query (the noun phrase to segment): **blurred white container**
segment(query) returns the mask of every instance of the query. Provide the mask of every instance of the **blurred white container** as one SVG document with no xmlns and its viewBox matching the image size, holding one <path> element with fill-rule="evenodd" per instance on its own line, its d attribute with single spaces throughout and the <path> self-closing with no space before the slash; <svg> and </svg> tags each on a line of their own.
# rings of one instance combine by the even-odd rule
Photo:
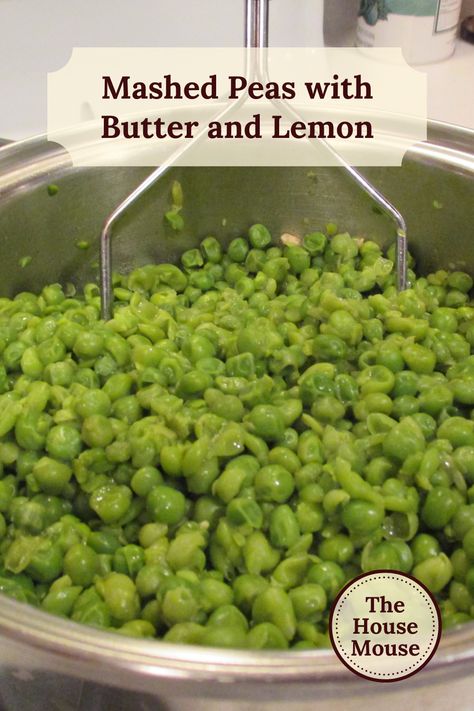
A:
<svg viewBox="0 0 474 711">
<path fill-rule="evenodd" d="M 270 42 L 271 46 L 306 47 L 324 47 L 323 30 L 324 0 L 271 0 L 269 11 L 269 28 Z"/>
<path fill-rule="evenodd" d="M 440 61 L 451 56 L 454 51 L 462 0 L 361 0 L 356 39 L 356 45 L 363 47 L 377 47 L 390 46 L 401 47 L 406 61 L 410 64 L 423 64 Z"/>
</svg>

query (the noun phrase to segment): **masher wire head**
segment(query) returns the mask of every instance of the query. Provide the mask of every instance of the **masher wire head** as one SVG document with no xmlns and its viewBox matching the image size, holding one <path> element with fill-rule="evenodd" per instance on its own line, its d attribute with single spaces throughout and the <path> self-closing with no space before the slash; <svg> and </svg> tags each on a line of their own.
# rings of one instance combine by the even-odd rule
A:
<svg viewBox="0 0 474 711">
<path fill-rule="evenodd" d="M 113 316 L 112 260 L 111 239 L 114 225 L 134 203 L 138 201 L 149 189 L 175 165 L 180 158 L 208 134 L 204 126 L 196 137 L 178 147 L 164 163 L 157 168 L 124 199 L 105 220 L 100 237 L 100 281 L 101 315 L 104 320 L 109 320 Z M 264 83 L 269 80 L 267 57 L 269 17 L 269 0 L 245 0 L 245 36 L 246 60 L 245 73 L 246 79 L 256 80 Z M 357 170 L 352 166 L 324 139 L 315 139 L 322 143 L 339 165 L 349 176 L 396 224 L 396 266 L 398 291 L 407 289 L 407 228 L 403 216 L 383 194 Z M 273 100 L 273 104 L 287 115 L 297 120 L 301 120 L 299 114 L 285 100 Z M 213 120 L 220 120 L 233 111 L 248 98 L 243 93 L 238 101 L 228 105 L 215 116 Z"/>
</svg>

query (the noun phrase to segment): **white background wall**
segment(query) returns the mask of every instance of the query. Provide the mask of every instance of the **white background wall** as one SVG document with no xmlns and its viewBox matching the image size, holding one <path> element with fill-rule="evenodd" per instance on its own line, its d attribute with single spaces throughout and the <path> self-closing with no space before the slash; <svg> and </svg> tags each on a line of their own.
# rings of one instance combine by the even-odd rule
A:
<svg viewBox="0 0 474 711">
<path fill-rule="evenodd" d="M 244 0 L 0 0 L 0 137 L 18 139 L 46 131 L 46 74 L 65 64 L 73 46 L 239 46 L 243 40 L 243 16 Z M 271 44 L 278 46 L 323 46 L 323 7 L 324 11 L 324 37 L 330 46 L 352 43 L 351 30 L 355 25 L 359 0 L 271 0 Z M 453 59 L 426 68 L 429 85 L 429 115 L 433 118 L 474 127 L 474 105 L 467 99 L 472 88 L 472 73 L 474 65 L 474 46 L 460 42 Z M 464 0 L 463 15 L 474 14 L 474 0 Z"/>
<path fill-rule="evenodd" d="M 244 0 L 0 0 L 0 137 L 18 138 L 46 131 L 46 74 L 65 64 L 73 46 L 237 46 L 243 43 L 244 19 Z M 272 44 L 282 46 L 319 46 L 323 45 L 322 34 L 323 0 L 271 0 L 271 30 Z"/>
</svg>

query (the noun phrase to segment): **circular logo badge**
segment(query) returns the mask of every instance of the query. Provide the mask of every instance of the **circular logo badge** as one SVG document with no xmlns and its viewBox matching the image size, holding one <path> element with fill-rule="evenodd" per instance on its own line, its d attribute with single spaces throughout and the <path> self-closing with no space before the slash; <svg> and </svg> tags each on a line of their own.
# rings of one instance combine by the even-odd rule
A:
<svg viewBox="0 0 474 711">
<path fill-rule="evenodd" d="M 403 573 L 387 570 L 378 570 L 359 576 L 344 587 L 335 600 L 331 608 L 329 629 L 332 645 L 339 659 L 354 673 L 369 680 L 388 682 L 404 679 L 416 673 L 429 662 L 437 649 L 441 633 L 441 620 L 439 608 L 432 594 L 423 584 Z"/>
</svg>

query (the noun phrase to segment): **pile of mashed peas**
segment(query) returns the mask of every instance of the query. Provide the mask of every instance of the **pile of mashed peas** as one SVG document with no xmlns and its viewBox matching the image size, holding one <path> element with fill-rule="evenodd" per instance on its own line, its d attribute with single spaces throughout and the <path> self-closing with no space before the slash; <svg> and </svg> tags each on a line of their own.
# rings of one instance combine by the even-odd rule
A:
<svg viewBox="0 0 474 711">
<path fill-rule="evenodd" d="M 72 620 L 134 636 L 186 643 L 242 648 L 302 649 L 326 646 L 329 605 L 348 579 L 374 569 L 397 569 L 420 579 L 438 598 L 446 627 L 470 620 L 474 611 L 474 410 L 474 308 L 468 297 L 474 281 L 466 273 L 441 271 L 418 279 L 410 268 L 408 290 L 396 293 L 393 258 L 373 242 L 354 238 L 329 224 L 327 233 L 313 232 L 298 243 L 274 246 L 268 229 L 257 223 L 224 250 L 212 236 L 181 255 L 181 267 L 170 264 L 149 265 L 114 277 L 114 318 L 102 322 L 98 286 L 88 283 L 82 296 L 67 296 L 59 284 L 47 285 L 39 295 L 27 292 L 0 301 L 0 590 L 16 599 Z"/>
</svg>

